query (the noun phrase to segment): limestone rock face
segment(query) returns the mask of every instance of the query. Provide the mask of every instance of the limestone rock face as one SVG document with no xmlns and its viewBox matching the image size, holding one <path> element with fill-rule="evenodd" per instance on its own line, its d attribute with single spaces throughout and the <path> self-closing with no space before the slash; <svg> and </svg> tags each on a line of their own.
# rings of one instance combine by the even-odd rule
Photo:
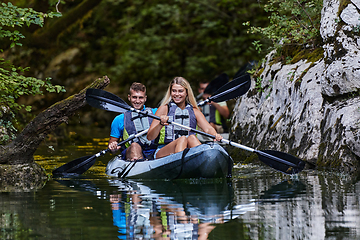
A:
<svg viewBox="0 0 360 240">
<path fill-rule="evenodd" d="M 360 40 L 359 36 L 360 28 L 360 0 L 353 0 L 339 13 L 339 0 L 324 0 L 320 32 L 323 39 L 324 58 L 314 63 L 303 60 L 291 65 L 269 64 L 273 57 L 273 52 L 269 54 L 262 66 L 264 70 L 260 77 L 263 91 L 259 91 L 259 85 L 255 86 L 257 79 L 253 79 L 249 93 L 238 100 L 234 109 L 232 133 L 232 139 L 257 149 L 272 149 L 290 153 L 320 167 L 330 167 L 337 170 L 352 173 L 360 171 L 360 99 L 359 95 L 360 83 Z"/>
</svg>

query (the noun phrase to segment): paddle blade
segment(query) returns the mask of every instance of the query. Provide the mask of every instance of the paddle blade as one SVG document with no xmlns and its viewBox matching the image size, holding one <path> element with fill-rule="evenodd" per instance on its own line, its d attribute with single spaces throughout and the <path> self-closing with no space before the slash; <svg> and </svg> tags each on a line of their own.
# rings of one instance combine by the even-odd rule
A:
<svg viewBox="0 0 360 240">
<path fill-rule="evenodd" d="M 109 92 L 99 89 L 87 89 L 86 94 L 86 100 L 89 105 L 96 108 L 119 113 L 125 112 L 127 111 L 126 107 L 129 107 L 128 104 L 119 97 Z"/>
<path fill-rule="evenodd" d="M 95 164 L 96 159 L 96 155 L 91 155 L 93 156 L 86 156 L 79 158 L 67 163 L 60 167 L 56 169 L 52 172 L 54 177 L 67 176 L 75 176 L 80 175 L 86 171 L 92 166 Z"/>
<path fill-rule="evenodd" d="M 207 87 L 205 88 L 204 93 L 206 93 L 212 95 L 221 87 L 225 85 L 229 81 L 229 77 L 226 73 L 222 73 L 209 83 Z"/>
<path fill-rule="evenodd" d="M 255 67 L 258 62 L 254 60 L 253 60 L 249 62 L 238 70 L 238 72 L 234 75 L 234 79 L 240 76 L 242 76 L 248 73 L 247 72 L 247 71 L 255 68 Z"/>
<path fill-rule="evenodd" d="M 300 172 L 304 169 L 305 165 L 305 162 L 300 159 L 289 154 L 272 150 L 267 150 L 261 151 L 255 150 L 254 152 L 256 153 L 261 161 L 273 168 L 286 174 L 295 174 Z"/>
<path fill-rule="evenodd" d="M 250 89 L 251 83 L 251 79 L 250 75 L 246 74 L 246 75 L 240 77 L 232 81 L 231 81 L 219 89 L 218 89 L 214 95 L 209 98 L 211 101 L 218 102 L 227 101 L 243 95 Z"/>
</svg>

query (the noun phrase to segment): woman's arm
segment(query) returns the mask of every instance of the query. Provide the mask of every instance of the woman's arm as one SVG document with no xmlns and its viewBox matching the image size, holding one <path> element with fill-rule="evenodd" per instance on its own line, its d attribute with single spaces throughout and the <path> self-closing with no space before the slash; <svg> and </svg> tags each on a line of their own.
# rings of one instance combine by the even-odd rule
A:
<svg viewBox="0 0 360 240">
<path fill-rule="evenodd" d="M 217 134 L 216 130 L 212 127 L 206 119 L 202 112 L 199 110 L 194 108 L 194 112 L 197 120 L 197 124 L 203 131 L 207 133 L 215 136 L 216 137 L 216 141 L 220 141 L 222 138 L 223 137 L 219 134 Z"/>
<path fill-rule="evenodd" d="M 147 134 L 147 138 L 148 140 L 152 140 L 156 138 L 159 134 L 161 130 L 161 129 L 164 125 L 168 125 L 168 123 L 166 123 L 168 119 L 167 112 L 167 107 L 166 105 L 164 106 L 160 106 L 156 112 L 155 115 L 161 118 L 161 120 L 163 123 L 163 125 L 161 124 L 159 120 L 153 119 L 152 123 Z"/>
</svg>

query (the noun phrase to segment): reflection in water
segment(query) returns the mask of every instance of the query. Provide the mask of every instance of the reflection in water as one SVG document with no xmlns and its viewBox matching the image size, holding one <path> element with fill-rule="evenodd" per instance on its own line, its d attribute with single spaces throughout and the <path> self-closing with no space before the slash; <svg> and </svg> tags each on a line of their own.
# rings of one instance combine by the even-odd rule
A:
<svg viewBox="0 0 360 240">
<path fill-rule="evenodd" d="M 155 181 L 123 181 L 103 177 L 91 178 L 87 175 L 77 179 L 64 179 L 51 180 L 41 189 L 35 192 L 0 192 L 0 220 L 1 226 L 0 239 L 127 239 L 298 239 L 360 239 L 360 181 L 353 182 L 345 176 L 328 173 L 304 171 L 293 179 L 266 167 L 256 166 L 252 169 L 234 171 L 233 178 L 229 182 L 221 180 Z"/>
<path fill-rule="evenodd" d="M 306 187 L 301 181 L 297 180 L 293 181 L 294 180 L 285 180 L 280 183 L 271 187 L 271 188 L 265 191 L 260 195 L 260 199 L 263 199 L 259 202 L 264 202 L 268 201 L 272 202 L 279 201 L 286 201 L 297 196 L 297 195 L 305 193 L 306 189 Z"/>
<path fill-rule="evenodd" d="M 210 232 L 215 228 L 215 224 L 223 223 L 237 217 L 240 214 L 255 210 L 255 204 L 252 203 L 244 205 L 232 206 L 233 190 L 231 183 L 223 180 L 195 182 L 173 181 L 153 181 L 141 182 L 117 180 L 109 180 L 109 185 L 118 189 L 117 193 L 112 192 L 108 197 L 110 201 L 113 217 L 113 223 L 118 229 L 120 239 L 136 239 L 140 238 L 171 239 L 207 239 Z M 57 181 L 65 185 L 81 191 L 88 191 L 98 196 L 100 190 L 90 181 L 75 179 L 68 179 Z"/>
<path fill-rule="evenodd" d="M 248 226 L 238 219 L 239 216 L 249 212 L 254 212 L 256 207 L 255 199 L 247 203 L 234 205 L 233 199 L 234 195 L 234 190 L 231 183 L 224 180 L 210 181 L 199 181 L 193 182 L 185 181 L 137 181 L 109 180 L 109 186 L 118 188 L 118 192 L 113 192 L 106 198 L 110 201 L 113 218 L 113 223 L 118 229 L 119 234 L 117 238 L 122 239 L 154 238 L 157 239 L 205 239 L 222 236 L 224 234 L 228 235 L 228 232 L 221 230 L 224 223 L 228 223 L 227 226 L 233 225 L 235 221 L 238 228 L 242 231 L 236 233 L 242 235 L 247 235 L 251 232 Z M 284 181 L 272 187 L 259 196 L 262 203 L 264 198 L 268 201 L 289 200 L 304 192 L 306 186 L 299 181 Z M 58 182 L 77 190 L 90 192 L 98 196 L 100 191 L 91 181 L 75 179 L 58 180 Z M 104 190 L 100 196 L 104 195 Z"/>
<path fill-rule="evenodd" d="M 304 171 L 293 178 L 275 171 L 263 165 L 237 164 L 234 168 L 233 177 L 229 182 L 217 180 L 207 181 L 135 181 L 124 182 L 114 179 L 110 179 L 104 174 L 106 165 L 113 155 L 109 154 L 97 159 L 96 164 L 79 179 L 63 179 L 51 180 L 41 189 L 35 192 L 0 192 L 0 239 L 115 239 L 233 239 L 312 239 L 316 240 L 329 239 L 360 239 L 360 182 L 343 175 L 326 172 Z M 66 146 L 45 146 L 42 152 L 40 147 L 34 157 L 49 173 L 56 168 L 67 162 L 86 155 L 91 155 L 103 149 L 107 144 L 107 138 L 90 141 L 83 141 Z M 104 130 L 98 135 L 103 138 Z M 94 136 L 92 132 L 85 136 Z"/>
</svg>

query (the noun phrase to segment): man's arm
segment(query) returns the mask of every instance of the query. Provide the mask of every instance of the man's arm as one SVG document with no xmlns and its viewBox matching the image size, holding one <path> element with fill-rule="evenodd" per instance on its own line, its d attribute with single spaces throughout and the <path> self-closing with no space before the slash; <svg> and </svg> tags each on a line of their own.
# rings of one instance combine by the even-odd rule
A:
<svg viewBox="0 0 360 240">
<path fill-rule="evenodd" d="M 112 151 L 110 152 L 114 153 L 120 149 L 121 147 L 122 146 L 117 146 L 119 138 L 112 137 L 111 136 L 108 144 L 108 148 Z"/>
<path fill-rule="evenodd" d="M 124 127 L 124 116 L 123 114 L 116 116 L 112 123 L 111 128 L 110 138 L 109 140 L 108 147 L 112 152 L 113 153 L 117 151 L 117 150 L 121 148 L 121 146 L 117 146 L 119 140 L 122 136 L 123 131 Z"/>
<path fill-rule="evenodd" d="M 228 119 L 230 114 L 230 112 L 226 104 L 226 102 L 221 102 L 219 103 L 213 102 L 210 103 L 219 111 L 220 115 L 224 117 L 226 119 Z"/>
</svg>

